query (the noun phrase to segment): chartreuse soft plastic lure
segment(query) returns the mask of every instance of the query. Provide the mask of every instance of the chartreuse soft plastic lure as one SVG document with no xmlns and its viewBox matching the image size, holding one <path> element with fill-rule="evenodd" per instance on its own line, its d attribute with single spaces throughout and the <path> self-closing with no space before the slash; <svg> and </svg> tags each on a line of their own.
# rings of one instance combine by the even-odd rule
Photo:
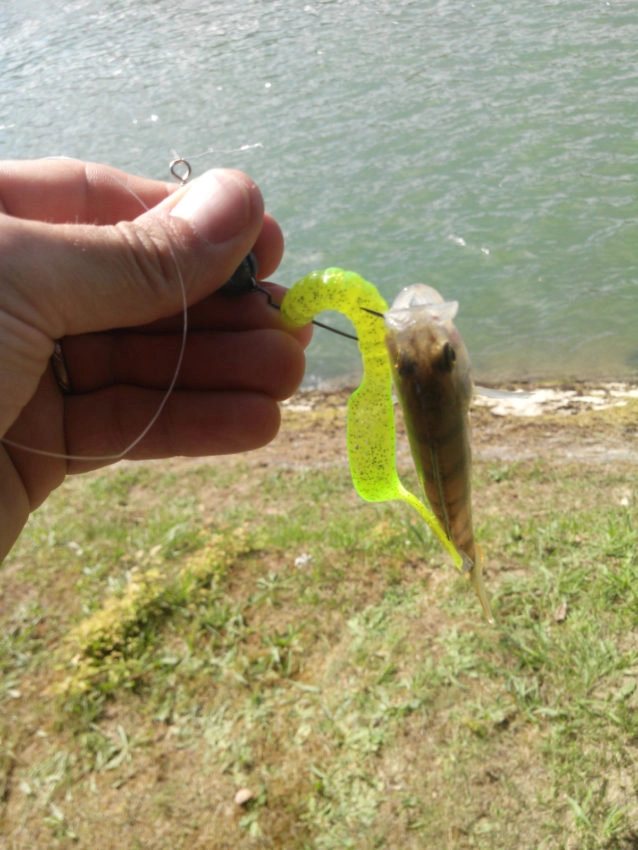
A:
<svg viewBox="0 0 638 850">
<path fill-rule="evenodd" d="M 362 382 L 348 400 L 347 433 L 348 455 L 353 482 L 358 494 L 367 501 L 378 502 L 399 499 L 411 505 L 428 524 L 461 572 L 468 572 L 487 616 L 492 619 L 480 576 L 480 562 L 475 564 L 466 554 L 459 550 L 435 514 L 401 482 L 396 468 L 395 429 L 392 395 L 392 368 L 386 345 L 386 323 L 379 318 L 388 312 L 388 306 L 375 287 L 355 273 L 335 268 L 316 271 L 298 281 L 287 293 L 281 305 L 282 316 L 290 325 L 297 327 L 308 323 L 323 310 L 336 310 L 346 315 L 355 327 L 363 362 L 364 372 Z"/>
</svg>

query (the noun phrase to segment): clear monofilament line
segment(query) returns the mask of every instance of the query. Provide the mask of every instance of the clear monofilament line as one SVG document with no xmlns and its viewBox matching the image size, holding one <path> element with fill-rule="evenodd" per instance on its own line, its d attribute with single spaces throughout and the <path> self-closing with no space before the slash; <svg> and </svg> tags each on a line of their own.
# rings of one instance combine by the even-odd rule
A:
<svg viewBox="0 0 638 850">
<path fill-rule="evenodd" d="M 174 251 L 169 244 L 169 250 L 177 272 L 182 304 L 182 328 L 180 348 L 172 378 L 155 412 L 147 424 L 142 430 L 124 449 L 117 453 L 101 455 L 78 455 L 67 453 L 51 451 L 23 444 L 5 437 L 0 437 L 0 443 L 19 450 L 46 457 L 75 461 L 104 462 L 121 460 L 127 455 L 144 439 L 161 415 L 176 385 L 180 373 L 184 358 L 188 333 L 188 307 L 184 280 Z M 128 186 L 111 174 L 110 178 L 125 188 L 140 204 L 143 209 L 149 210 L 141 198 Z"/>
</svg>

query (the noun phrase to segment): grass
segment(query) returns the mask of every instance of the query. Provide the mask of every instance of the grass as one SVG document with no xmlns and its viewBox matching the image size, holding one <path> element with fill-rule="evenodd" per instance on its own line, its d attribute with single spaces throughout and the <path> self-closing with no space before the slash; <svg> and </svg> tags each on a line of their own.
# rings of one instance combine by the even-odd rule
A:
<svg viewBox="0 0 638 850">
<path fill-rule="evenodd" d="M 40 509 L 0 573 L 0 843 L 3 847 L 180 848 L 286 848 L 290 850 L 361 848 L 521 848 L 525 850 L 628 850 L 638 847 L 638 522 L 634 466 L 557 464 L 549 459 L 475 464 L 477 534 L 488 555 L 487 583 L 498 622 L 493 628 L 483 621 L 477 600 L 415 516 L 399 505 L 367 505 L 355 497 L 343 462 L 317 469 L 259 463 L 249 457 L 206 463 L 124 465 L 72 480 Z"/>
</svg>

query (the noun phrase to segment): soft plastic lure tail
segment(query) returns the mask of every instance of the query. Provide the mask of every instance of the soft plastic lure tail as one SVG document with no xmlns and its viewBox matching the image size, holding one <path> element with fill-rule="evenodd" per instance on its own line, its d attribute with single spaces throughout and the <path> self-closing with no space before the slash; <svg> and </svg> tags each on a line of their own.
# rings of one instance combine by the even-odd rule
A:
<svg viewBox="0 0 638 850">
<path fill-rule="evenodd" d="M 396 445 L 392 390 L 392 374 L 385 341 L 386 329 L 379 316 L 388 310 L 388 306 L 375 287 L 356 273 L 330 267 L 324 271 L 316 271 L 298 281 L 287 293 L 281 305 L 282 316 L 295 328 L 308 323 L 323 310 L 335 310 L 347 315 L 357 331 L 364 370 L 362 382 L 348 400 L 347 435 L 348 454 L 353 482 L 359 495 L 368 502 L 379 502 L 398 499 L 411 505 L 429 525 L 461 572 L 468 572 L 488 619 L 492 620 L 480 577 L 480 560 L 476 564 L 458 550 L 433 512 L 401 483 L 396 467 Z"/>
</svg>

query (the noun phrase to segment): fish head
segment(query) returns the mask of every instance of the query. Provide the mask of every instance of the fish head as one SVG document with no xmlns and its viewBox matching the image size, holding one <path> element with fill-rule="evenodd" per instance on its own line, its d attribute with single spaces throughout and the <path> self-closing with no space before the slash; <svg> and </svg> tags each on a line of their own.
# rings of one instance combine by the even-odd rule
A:
<svg viewBox="0 0 638 850">
<path fill-rule="evenodd" d="M 395 374 L 399 378 L 413 378 L 422 382 L 453 383 L 457 391 L 469 401 L 471 393 L 471 383 L 469 357 L 461 337 L 453 322 L 458 310 L 458 301 L 446 301 L 436 289 L 421 283 L 417 283 L 402 290 L 395 299 L 390 310 L 385 313 L 386 341 L 391 357 Z"/>
</svg>

